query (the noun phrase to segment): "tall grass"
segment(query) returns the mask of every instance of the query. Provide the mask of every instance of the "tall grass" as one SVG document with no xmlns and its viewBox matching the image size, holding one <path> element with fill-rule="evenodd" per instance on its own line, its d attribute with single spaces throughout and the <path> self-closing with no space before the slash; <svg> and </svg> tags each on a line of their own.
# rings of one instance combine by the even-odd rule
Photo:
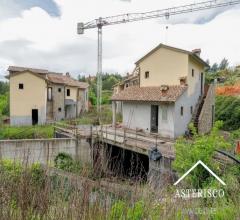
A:
<svg viewBox="0 0 240 220">
<path fill-rule="evenodd" d="M 53 138 L 54 136 L 54 130 L 53 126 L 49 125 L 39 125 L 37 126 L 23 126 L 19 127 L 11 126 L 1 126 L 0 129 L 0 140 L 3 139 L 21 139 L 40 138 Z"/>
<path fill-rule="evenodd" d="M 30 219 L 49 220 L 81 219 L 86 220 L 94 219 L 99 220 L 113 220 L 117 219 L 124 220 L 133 220 L 150 219 L 157 220 L 162 219 L 166 220 L 179 219 L 215 219 L 219 220 L 234 219 L 239 219 L 240 215 L 239 208 L 239 199 L 238 195 L 229 196 L 227 200 L 211 201 L 213 200 L 185 200 L 175 198 L 175 189 L 172 187 L 152 189 L 147 183 L 143 185 L 136 182 L 130 185 L 125 182 L 120 184 L 112 181 L 103 181 L 100 179 L 93 180 L 88 178 L 88 171 L 86 168 L 84 176 L 87 178 L 72 173 L 49 169 L 36 164 L 32 165 L 28 165 L 5 160 L 0 163 L 0 219 L 17 220 L 26 220 Z M 230 187 L 234 188 L 235 194 L 239 193 L 238 183 L 233 182 Z"/>
</svg>

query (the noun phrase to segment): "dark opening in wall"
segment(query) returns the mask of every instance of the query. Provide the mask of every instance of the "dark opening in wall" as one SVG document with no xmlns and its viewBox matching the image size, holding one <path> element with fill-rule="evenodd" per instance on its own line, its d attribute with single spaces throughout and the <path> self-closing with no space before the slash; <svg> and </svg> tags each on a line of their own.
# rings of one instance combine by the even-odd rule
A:
<svg viewBox="0 0 240 220">
<path fill-rule="evenodd" d="M 19 85 L 19 89 L 23 89 L 24 87 L 23 83 L 20 83 Z"/>
<path fill-rule="evenodd" d="M 147 176 L 149 169 L 149 160 L 148 156 L 141 154 L 128 150 L 120 148 L 116 146 L 109 145 L 108 144 L 106 153 L 107 155 L 108 165 L 108 169 L 113 172 L 113 175 L 115 175 L 126 178 L 130 178 L 134 180 L 141 181 L 145 182 L 147 180 Z"/>
</svg>

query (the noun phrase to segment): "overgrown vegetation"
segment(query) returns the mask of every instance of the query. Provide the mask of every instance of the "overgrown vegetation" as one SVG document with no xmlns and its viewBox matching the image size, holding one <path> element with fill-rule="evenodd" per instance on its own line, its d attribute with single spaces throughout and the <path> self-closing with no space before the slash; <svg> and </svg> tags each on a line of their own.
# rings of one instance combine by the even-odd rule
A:
<svg viewBox="0 0 240 220">
<path fill-rule="evenodd" d="M 4 82 L 0 81 L 0 119 L 3 116 L 8 116 L 9 114 L 9 84 L 6 82 Z"/>
<path fill-rule="evenodd" d="M 110 99 L 112 95 L 112 87 L 117 83 L 122 80 L 122 76 L 121 75 L 116 73 L 114 74 L 105 73 L 103 74 L 102 75 L 102 104 L 110 104 Z M 90 86 L 89 89 L 89 99 L 92 105 L 96 105 L 97 103 L 97 78 L 95 77 L 89 78 L 91 77 L 86 78 L 85 76 L 80 76 L 79 74 L 78 79 L 79 81 L 88 82 Z"/>
<path fill-rule="evenodd" d="M 76 122 L 79 124 L 83 124 L 81 125 L 87 124 L 91 124 L 95 125 L 99 123 L 98 120 L 99 116 L 101 119 L 101 123 L 104 124 L 111 124 L 112 122 L 112 110 L 111 105 L 102 105 L 102 110 L 100 114 L 96 112 L 98 111 L 97 110 L 95 106 L 92 107 L 89 112 L 85 112 L 80 118 L 76 119 Z M 117 121 L 121 122 L 121 115 L 119 114 L 117 114 Z"/>
<path fill-rule="evenodd" d="M 9 126 L 1 126 L 0 129 L 0 139 L 22 139 L 41 138 L 50 138 L 54 137 L 54 129 L 52 125 L 40 125 L 38 126 L 23 126 L 19 127 Z"/>
<path fill-rule="evenodd" d="M 229 62 L 225 57 L 219 64 L 215 63 L 212 65 L 210 67 L 206 73 L 206 82 L 209 83 L 213 81 L 214 79 L 218 79 L 225 85 L 233 85 L 240 81 L 240 69 L 238 68 L 234 68 L 229 66 Z"/>
<path fill-rule="evenodd" d="M 223 129 L 226 130 L 230 131 L 235 130 L 240 128 L 240 97 L 228 96 L 217 96 L 215 106 L 216 104 L 215 116 L 216 120 L 222 120 L 223 122 Z"/>
<path fill-rule="evenodd" d="M 229 140 L 225 140 L 219 133 L 219 129 L 223 126 L 223 122 L 216 122 L 212 132 L 208 135 L 198 135 L 192 125 L 190 127 L 194 134 L 191 141 L 181 137 L 177 142 L 175 146 L 176 148 L 176 158 L 174 162 L 174 167 L 180 176 L 182 175 L 199 160 L 203 161 L 212 170 L 214 170 L 227 185 L 223 186 L 204 168 L 201 165 L 197 167 L 185 178 L 184 185 L 187 188 L 201 189 L 218 188 L 223 188 L 225 192 L 225 197 L 216 199 L 208 198 L 201 201 L 200 206 L 208 208 L 216 208 L 217 211 L 213 217 L 213 219 L 238 219 L 240 213 L 237 209 L 240 201 L 240 191 L 239 187 L 240 181 L 240 166 L 236 163 L 228 163 L 217 160 L 214 156 L 217 149 L 226 150 L 233 152 L 234 146 L 232 143 L 232 139 L 234 136 L 231 136 Z M 238 138 L 240 133 L 237 133 L 234 138 Z"/>
<path fill-rule="evenodd" d="M 220 187 L 224 189 L 226 195 L 222 198 L 210 198 L 189 200 L 179 199 L 175 199 L 175 187 L 169 185 L 165 188 L 152 189 L 147 185 L 138 185 L 137 181 L 134 185 L 125 185 L 124 191 L 120 191 L 119 184 L 115 185 L 109 182 L 109 186 L 103 186 L 100 179 L 95 179 L 90 178 L 91 172 L 87 172 L 83 175 L 83 167 L 80 161 L 75 161 L 69 154 L 63 153 L 59 153 L 54 160 L 56 168 L 70 173 L 63 176 L 57 173 L 47 172 L 38 164 L 29 166 L 15 162 L 3 160 L 0 164 L 0 184 L 1 188 L 0 193 L 0 218 L 12 220 L 23 219 L 48 219 L 52 220 L 75 219 L 113 220 L 117 219 L 124 220 L 132 220 L 151 219 L 155 220 L 164 219 L 168 220 L 177 219 L 215 219 L 219 220 L 236 219 L 240 217 L 239 205 L 240 201 L 240 167 L 233 163 L 220 163 L 214 156 L 216 149 L 232 150 L 232 141 L 240 136 L 240 132 L 236 132 L 227 140 L 220 136 L 219 131 L 223 122 L 217 122 L 209 135 L 198 135 L 191 124 L 193 136 L 190 140 L 182 137 L 176 142 L 176 160 L 173 165 L 179 176 L 186 172 L 195 163 L 200 160 L 207 164 L 228 185 L 222 186 L 203 169 L 199 167 L 193 171 L 185 179 L 181 187 L 192 188 L 216 188 Z M 214 208 L 214 212 L 209 211 Z"/>
</svg>

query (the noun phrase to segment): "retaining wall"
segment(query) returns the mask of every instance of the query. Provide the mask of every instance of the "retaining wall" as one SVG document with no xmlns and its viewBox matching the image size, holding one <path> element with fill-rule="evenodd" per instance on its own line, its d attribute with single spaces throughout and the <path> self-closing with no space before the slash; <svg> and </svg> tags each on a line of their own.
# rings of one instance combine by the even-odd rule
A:
<svg viewBox="0 0 240 220">
<path fill-rule="evenodd" d="M 30 163 L 38 162 L 44 164 L 53 163 L 54 159 L 59 152 L 63 152 L 67 153 L 71 155 L 75 158 L 77 158 L 84 163 L 91 163 L 91 156 L 90 145 L 84 140 L 77 140 L 73 138 L 55 138 L 51 139 L 35 139 L 13 140 L 0 140 L 0 159 L 10 159 L 22 161 L 26 161 Z"/>
</svg>

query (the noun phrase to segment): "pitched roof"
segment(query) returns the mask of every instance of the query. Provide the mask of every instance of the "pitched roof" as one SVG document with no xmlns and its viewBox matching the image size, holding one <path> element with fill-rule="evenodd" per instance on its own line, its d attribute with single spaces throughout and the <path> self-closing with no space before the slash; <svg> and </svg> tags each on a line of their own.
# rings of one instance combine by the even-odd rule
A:
<svg viewBox="0 0 240 220">
<path fill-rule="evenodd" d="M 158 46 L 153 49 L 145 55 L 135 63 L 137 65 L 138 64 L 146 58 L 148 57 L 156 51 L 161 48 L 164 48 L 175 51 L 187 54 L 195 60 L 200 63 L 206 67 L 209 67 L 209 64 L 208 64 L 202 59 L 197 55 L 194 52 L 185 50 L 178 48 L 170 46 L 163 44 L 159 44 Z"/>
<path fill-rule="evenodd" d="M 80 82 L 77 80 L 65 75 L 57 73 L 52 73 L 52 72 L 48 74 L 47 75 L 47 80 L 53 83 L 60 84 L 62 84 L 70 86 L 78 87 L 82 88 L 86 88 L 90 85 L 88 83 Z"/>
<path fill-rule="evenodd" d="M 27 71 L 31 72 L 43 78 L 48 81 L 53 83 L 60 84 L 77 87 L 85 89 L 86 88 L 89 86 L 88 83 L 80 82 L 77 80 L 69 76 L 63 75 L 62 73 L 50 72 L 47 70 L 43 69 L 39 69 L 24 67 L 13 66 L 9 66 L 8 71 L 11 72 L 15 73 L 19 73 Z M 9 79 L 9 76 L 8 77 Z"/>
<path fill-rule="evenodd" d="M 8 71 L 13 72 L 20 72 L 29 71 L 35 73 L 43 74 L 47 74 L 48 72 L 48 70 L 42 69 L 30 68 L 26 67 L 10 66 L 8 67 Z"/>
<path fill-rule="evenodd" d="M 163 92 L 161 87 L 142 87 L 132 86 L 127 88 L 119 93 L 113 95 L 111 99 L 113 101 L 140 101 L 149 102 L 147 101 L 156 102 L 174 102 L 186 91 L 187 87 L 188 86 L 177 85 L 173 85 L 175 86 L 168 86 L 168 90 Z"/>
</svg>

